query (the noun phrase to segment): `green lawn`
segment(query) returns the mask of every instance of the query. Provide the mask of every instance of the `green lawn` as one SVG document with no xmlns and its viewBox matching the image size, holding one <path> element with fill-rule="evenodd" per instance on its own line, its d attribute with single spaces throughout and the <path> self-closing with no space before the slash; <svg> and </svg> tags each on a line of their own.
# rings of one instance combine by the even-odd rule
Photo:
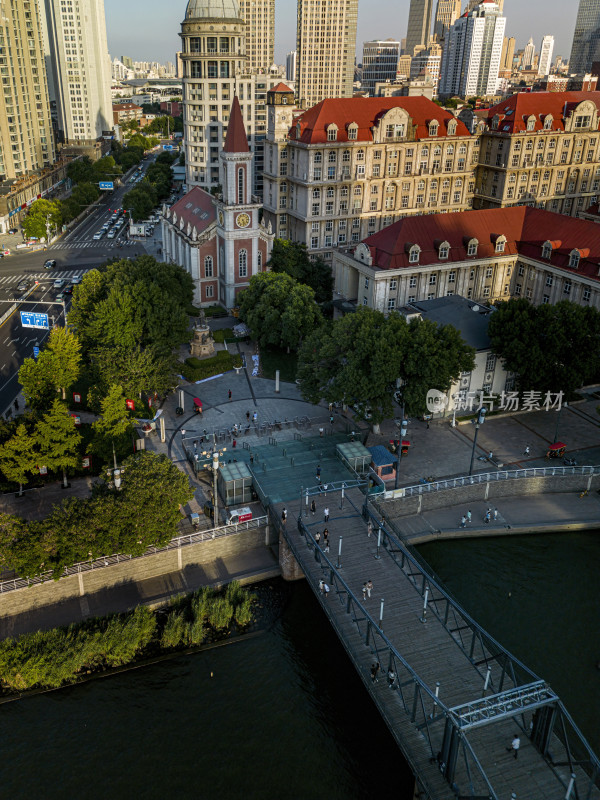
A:
<svg viewBox="0 0 600 800">
<path fill-rule="evenodd" d="M 260 352 L 261 364 L 263 377 L 271 379 L 275 379 L 275 374 L 276 370 L 280 370 L 280 379 L 289 382 L 294 382 L 296 379 L 298 363 L 297 353 L 293 352 L 288 353 L 284 350 L 276 348 L 262 348 Z"/>
<path fill-rule="evenodd" d="M 213 338 L 216 343 L 224 343 L 225 340 L 232 341 L 235 337 L 231 328 L 227 328 L 219 330 L 213 331 Z"/>
</svg>

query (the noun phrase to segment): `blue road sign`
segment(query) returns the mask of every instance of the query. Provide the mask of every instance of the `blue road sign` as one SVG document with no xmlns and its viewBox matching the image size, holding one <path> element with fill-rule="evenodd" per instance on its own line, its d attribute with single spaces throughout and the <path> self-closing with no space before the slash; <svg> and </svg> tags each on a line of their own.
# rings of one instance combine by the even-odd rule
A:
<svg viewBox="0 0 600 800">
<path fill-rule="evenodd" d="M 172 151 L 174 148 L 174 146 L 172 145 L 162 145 L 163 150 L 168 151 Z"/>
<path fill-rule="evenodd" d="M 39 355 L 40 349 L 37 345 L 33 347 L 33 354 L 35 359 L 37 359 Z"/>
<path fill-rule="evenodd" d="M 111 190 L 111 192 L 114 188 L 114 182 L 110 181 L 101 181 L 100 180 L 99 185 L 100 190 Z"/>
<path fill-rule="evenodd" d="M 21 311 L 20 314 L 22 327 L 44 329 L 49 330 L 49 325 L 48 314 L 42 313 Z"/>
</svg>

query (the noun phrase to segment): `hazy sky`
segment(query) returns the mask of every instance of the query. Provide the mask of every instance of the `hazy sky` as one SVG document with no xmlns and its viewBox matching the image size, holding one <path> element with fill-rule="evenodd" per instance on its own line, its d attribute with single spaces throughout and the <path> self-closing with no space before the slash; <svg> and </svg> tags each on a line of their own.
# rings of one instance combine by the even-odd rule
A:
<svg viewBox="0 0 600 800">
<path fill-rule="evenodd" d="M 112 57 L 126 55 L 136 60 L 174 61 L 174 54 L 179 48 L 180 40 L 178 34 L 187 4 L 186 0 L 105 0 L 109 49 Z M 504 12 L 507 17 L 507 35 L 516 37 L 518 47 L 523 47 L 531 35 L 538 50 L 542 35 L 551 34 L 555 37 L 554 55 L 569 57 L 578 2 L 572 0 L 505 0 Z M 400 39 L 405 36 L 410 0 L 359 0 L 359 17 L 357 43 L 357 52 L 360 60 L 363 40 L 392 37 Z M 276 31 L 275 54 L 278 63 L 284 63 L 285 54 L 295 48 L 296 0 L 276 0 Z"/>
</svg>

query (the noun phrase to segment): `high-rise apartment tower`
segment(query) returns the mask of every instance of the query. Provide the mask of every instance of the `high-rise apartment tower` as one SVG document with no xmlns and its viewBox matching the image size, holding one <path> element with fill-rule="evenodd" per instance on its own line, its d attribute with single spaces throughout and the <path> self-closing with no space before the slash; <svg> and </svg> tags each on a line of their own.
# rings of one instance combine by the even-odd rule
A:
<svg viewBox="0 0 600 800">
<path fill-rule="evenodd" d="M 329 0 L 325 2 L 318 0 L 298 0 L 297 23 L 297 59 L 296 96 L 303 107 L 310 107 L 325 98 L 352 97 L 357 25 L 358 0 Z"/>
<path fill-rule="evenodd" d="M 545 35 L 542 40 L 540 48 L 540 52 L 538 64 L 538 76 L 548 76 L 552 65 L 552 58 L 554 46 L 554 37 L 550 35 Z"/>
<path fill-rule="evenodd" d="M 275 0 L 240 0 L 240 12 L 247 24 L 246 35 L 246 53 L 248 60 L 248 66 L 250 70 L 268 71 L 274 62 L 275 14 Z"/>
<path fill-rule="evenodd" d="M 406 42 L 406 51 L 408 55 L 413 56 L 415 47 L 420 46 L 427 46 L 430 37 L 433 0 L 411 0 L 410 5 L 407 31 Z"/>
<path fill-rule="evenodd" d="M 600 61 L 600 0 L 580 0 L 573 38 L 569 67 L 570 73 L 583 74 L 590 71 L 593 61 Z"/>
<path fill-rule="evenodd" d="M 523 53 L 522 64 L 523 68 L 527 70 L 532 68 L 534 64 L 535 56 L 535 46 L 534 42 L 531 37 L 524 49 Z"/>
<path fill-rule="evenodd" d="M 296 78 L 297 64 L 297 51 L 294 50 L 286 55 L 286 81 L 294 82 Z"/>
<path fill-rule="evenodd" d="M 363 69 L 362 88 L 373 94 L 376 82 L 395 82 L 398 66 L 398 61 L 400 53 L 400 42 L 392 39 L 383 40 L 376 40 L 363 43 L 362 65 Z"/>
<path fill-rule="evenodd" d="M 94 141 L 113 128 L 111 89 L 111 66 L 107 42 L 104 0 L 43 0 L 42 8 L 44 19 L 49 90 L 51 99 L 55 104 L 57 126 L 60 138 L 67 143 L 87 142 Z"/>
<path fill-rule="evenodd" d="M 502 49 L 500 69 L 512 71 L 514 57 L 516 44 L 516 41 L 514 37 L 504 37 Z"/>
<path fill-rule="evenodd" d="M 22 0 L 18 3 L 0 0 L 0 37 L 4 59 L 3 74 L 3 91 L 0 95 L 0 181 L 22 177 L 35 170 L 50 166 L 55 160 L 55 154 L 48 89 L 44 61 L 44 51 L 39 0 Z"/>
</svg>

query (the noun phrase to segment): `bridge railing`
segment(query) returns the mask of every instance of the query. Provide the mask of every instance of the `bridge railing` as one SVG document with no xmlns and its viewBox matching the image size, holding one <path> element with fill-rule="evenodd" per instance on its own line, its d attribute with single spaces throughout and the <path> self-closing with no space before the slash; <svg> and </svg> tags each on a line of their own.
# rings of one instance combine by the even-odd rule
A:
<svg viewBox="0 0 600 800">
<path fill-rule="evenodd" d="M 144 553 L 137 555 L 115 554 L 93 558 L 87 561 L 78 562 L 66 568 L 60 577 L 64 577 L 83 573 L 116 565 L 121 563 L 144 558 L 177 549 L 234 534 L 247 530 L 261 527 L 267 524 L 268 516 L 262 516 L 244 522 L 216 527 L 211 529 L 195 532 L 174 538 L 165 545 L 160 547 L 148 547 Z M 53 580 L 53 571 L 48 571 L 29 578 L 17 578 L 0 581 L 0 594 Z"/>
<path fill-rule="evenodd" d="M 549 466 L 547 467 L 533 467 L 515 470 L 501 470 L 478 473 L 470 476 L 462 476 L 425 482 L 415 485 L 387 491 L 382 495 L 382 499 L 387 500 L 414 496 L 451 489 L 485 483 L 536 477 L 546 477 L 576 475 L 589 477 L 600 473 L 600 466 Z"/>
</svg>

